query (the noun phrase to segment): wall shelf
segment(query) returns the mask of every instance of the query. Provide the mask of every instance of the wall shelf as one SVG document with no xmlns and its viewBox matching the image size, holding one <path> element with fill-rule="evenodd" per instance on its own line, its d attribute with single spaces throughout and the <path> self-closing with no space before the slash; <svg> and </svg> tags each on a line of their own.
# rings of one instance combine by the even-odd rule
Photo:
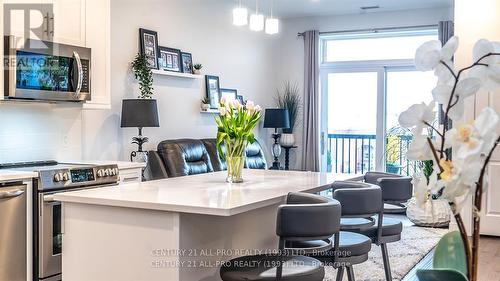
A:
<svg viewBox="0 0 500 281">
<path fill-rule="evenodd" d="M 219 110 L 217 109 L 208 109 L 207 111 L 201 110 L 200 109 L 200 113 L 205 114 L 219 114 Z"/>
<path fill-rule="evenodd" d="M 200 75 L 198 75 L 186 73 L 177 72 L 161 70 L 153 69 L 152 72 L 153 74 L 158 75 L 168 76 L 175 77 L 191 79 L 200 79 L 204 76 Z"/>
</svg>

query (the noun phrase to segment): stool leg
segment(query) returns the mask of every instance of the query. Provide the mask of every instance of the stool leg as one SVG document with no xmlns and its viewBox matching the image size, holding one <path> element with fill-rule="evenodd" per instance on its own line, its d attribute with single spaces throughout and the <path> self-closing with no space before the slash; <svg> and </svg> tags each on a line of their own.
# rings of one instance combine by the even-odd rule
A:
<svg viewBox="0 0 500 281">
<path fill-rule="evenodd" d="M 344 267 L 342 266 L 338 268 L 337 271 L 336 281 L 342 281 L 343 277 L 344 269 Z"/>
<path fill-rule="evenodd" d="M 384 243 L 382 244 L 380 244 L 380 245 L 382 252 L 382 256 L 383 260 L 384 268 L 386 279 L 386 281 L 392 281 L 392 278 L 390 265 L 388 253 L 387 249 L 387 245 Z"/>
<path fill-rule="evenodd" d="M 354 271 L 352 265 L 350 265 L 346 267 L 347 274 L 348 278 L 349 281 L 355 281 Z"/>
</svg>

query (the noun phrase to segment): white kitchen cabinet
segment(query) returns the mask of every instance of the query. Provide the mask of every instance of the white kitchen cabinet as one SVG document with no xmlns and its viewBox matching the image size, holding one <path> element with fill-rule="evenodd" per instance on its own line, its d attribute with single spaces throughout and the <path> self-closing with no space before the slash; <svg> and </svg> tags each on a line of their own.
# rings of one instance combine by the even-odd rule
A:
<svg viewBox="0 0 500 281">
<path fill-rule="evenodd" d="M 84 104 L 84 109 L 106 109 L 110 108 L 110 47 L 110 0 L 86 0 L 86 47 L 92 48 L 92 62 L 91 69 L 92 73 L 91 82 L 91 100 Z"/>
<path fill-rule="evenodd" d="M 42 6 L 42 0 L 3 0 L 3 6 L 4 12 L 2 13 L 6 21 L 3 27 L 4 29 L 4 35 L 12 35 L 18 37 L 24 37 L 27 32 L 29 38 L 43 40 L 45 35 L 47 34 L 47 26 L 46 15 Z"/>
<path fill-rule="evenodd" d="M 61 43 L 80 46 L 85 46 L 86 26 L 86 0 L 43 0 L 44 16 L 46 21 L 48 32 L 45 33 L 45 40 Z"/>
</svg>

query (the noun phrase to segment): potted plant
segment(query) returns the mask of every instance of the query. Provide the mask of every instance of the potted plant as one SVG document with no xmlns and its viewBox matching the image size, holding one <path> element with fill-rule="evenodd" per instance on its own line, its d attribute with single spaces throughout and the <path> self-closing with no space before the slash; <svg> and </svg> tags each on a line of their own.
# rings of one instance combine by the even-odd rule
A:
<svg viewBox="0 0 500 281">
<path fill-rule="evenodd" d="M 198 75 L 201 74 L 201 70 L 203 67 L 203 65 L 199 63 L 197 63 L 193 65 L 193 68 L 194 74 Z"/>
<path fill-rule="evenodd" d="M 299 88 L 297 84 L 286 81 L 283 86 L 282 89 L 277 91 L 277 95 L 276 100 L 278 108 L 288 109 L 289 116 L 290 126 L 289 128 L 283 129 L 283 133 L 280 139 L 280 144 L 284 147 L 293 147 L 295 143 L 295 139 L 293 133 L 293 131 L 298 122 L 298 116 L 300 112 L 302 104 L 302 100 L 299 92 Z"/>
<path fill-rule="evenodd" d="M 205 97 L 201 99 L 201 110 L 204 111 L 208 111 L 210 108 L 210 102 L 208 98 L 206 97 Z"/>
<path fill-rule="evenodd" d="M 255 104 L 251 101 L 247 101 L 246 105 L 242 105 L 238 100 L 227 101 L 223 97 L 220 102 L 219 109 L 220 113 L 215 119 L 218 129 L 216 143 L 219 155 L 225 155 L 227 168 L 227 177 L 226 181 L 230 183 L 239 183 L 243 182 L 242 173 L 245 161 L 245 156 L 247 144 L 255 142 L 255 137 L 253 131 L 261 117 L 261 107 Z"/>
<path fill-rule="evenodd" d="M 500 88 L 500 80 L 498 76 L 498 65 L 500 58 L 499 43 L 481 39 L 473 46 L 473 64 L 456 71 L 452 62 L 453 57 L 458 48 L 458 37 L 452 37 L 443 47 L 438 40 L 426 42 L 417 49 L 415 63 L 417 69 L 423 71 L 434 70 L 438 78 L 438 85 L 433 91 L 433 101 L 428 104 L 423 103 L 413 105 L 399 116 L 399 122 L 402 126 L 413 130 L 415 137 L 407 154 L 409 159 L 422 161 L 429 160 L 433 161 L 433 173 L 428 182 L 424 175 L 420 177 L 416 193 L 430 193 L 446 200 L 456 220 L 459 231 L 452 232 L 441 239 L 439 243 L 441 247 L 435 251 L 433 263 L 434 269 L 417 271 L 420 280 L 461 280 L 478 281 L 478 265 L 480 226 L 483 195 L 486 189 L 485 175 L 494 150 L 500 142 L 500 137 L 496 130 L 500 118 L 493 109 L 488 107 L 482 110 L 473 122 L 464 121 L 465 98 L 476 94 L 481 89 L 486 89 L 493 93 Z M 473 219 L 472 240 L 468 238 L 468 234 L 460 213 L 463 206 L 471 194 L 473 195 L 472 215 Z M 435 118 L 434 109 L 438 103 L 443 104 L 444 120 L 453 120 L 453 129 L 447 131 L 445 126 L 438 128 L 432 125 Z M 435 133 L 434 138 L 424 131 L 427 127 Z M 450 147 L 453 153 L 449 153 Z"/>
</svg>

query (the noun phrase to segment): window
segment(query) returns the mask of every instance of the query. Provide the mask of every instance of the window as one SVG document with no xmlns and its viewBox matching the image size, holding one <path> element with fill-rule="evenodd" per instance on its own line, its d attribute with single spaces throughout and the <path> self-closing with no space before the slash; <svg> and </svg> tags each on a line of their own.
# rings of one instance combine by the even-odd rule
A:
<svg viewBox="0 0 500 281">
<path fill-rule="evenodd" d="M 406 159 L 405 154 L 412 137 L 409 131 L 399 127 L 398 120 L 399 114 L 414 103 L 432 100 L 431 92 L 437 80 L 431 72 L 424 73 L 415 70 L 413 59 L 417 48 L 426 41 L 437 40 L 437 30 L 406 30 L 381 33 L 329 35 L 321 38 L 322 53 L 321 74 L 322 107 L 321 124 L 324 145 L 326 149 L 322 150 L 323 170 L 335 172 L 352 172 L 361 173 L 371 170 L 383 170 L 394 173 L 411 174 L 415 171 L 416 165 Z"/>
</svg>

